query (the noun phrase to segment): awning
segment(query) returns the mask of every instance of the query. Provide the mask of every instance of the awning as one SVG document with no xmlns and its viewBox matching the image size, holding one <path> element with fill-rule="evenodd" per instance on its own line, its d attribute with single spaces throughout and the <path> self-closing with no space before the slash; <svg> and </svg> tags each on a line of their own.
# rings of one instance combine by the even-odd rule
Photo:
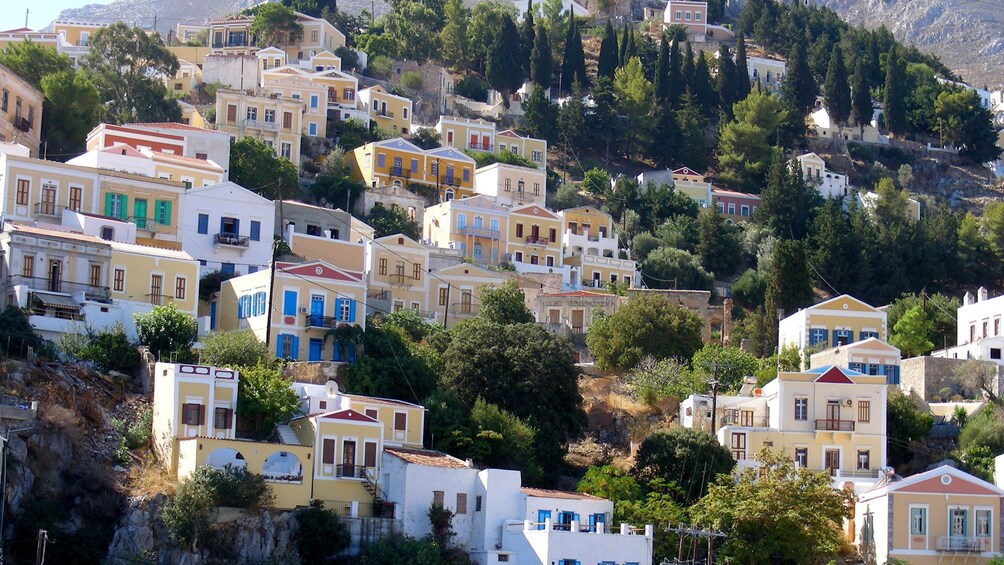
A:
<svg viewBox="0 0 1004 565">
<path fill-rule="evenodd" d="M 34 298 L 40 301 L 45 306 L 55 308 L 73 310 L 80 310 L 80 305 L 70 296 L 44 292 L 34 292 L 33 294 Z"/>
</svg>

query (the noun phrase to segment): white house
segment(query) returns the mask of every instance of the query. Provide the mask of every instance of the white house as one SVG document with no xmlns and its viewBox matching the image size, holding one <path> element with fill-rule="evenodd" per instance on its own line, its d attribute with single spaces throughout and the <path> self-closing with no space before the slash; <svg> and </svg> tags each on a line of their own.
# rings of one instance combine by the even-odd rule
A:
<svg viewBox="0 0 1004 565">
<path fill-rule="evenodd" d="M 522 565 L 574 565 L 580 563 L 631 563 L 651 565 L 653 530 L 651 525 L 635 528 L 624 525 L 611 531 L 607 526 L 612 518 L 613 502 L 581 493 L 522 488 L 519 471 L 496 469 L 477 470 L 472 464 L 437 451 L 388 447 L 384 449 L 381 462 L 380 488 L 386 500 L 396 504 L 396 516 L 402 521 L 404 533 L 418 538 L 432 532 L 427 514 L 432 503 L 439 503 L 454 513 L 452 528 L 456 533 L 455 542 L 470 554 L 473 561 L 484 564 L 511 563 Z"/>
<path fill-rule="evenodd" d="M 272 257 L 272 235 L 274 231 L 275 212 L 273 202 L 246 189 L 235 183 L 228 181 L 224 183 L 189 189 L 181 203 L 180 230 L 185 235 L 182 239 L 183 249 L 199 261 L 203 274 L 217 270 L 232 274 L 249 274 L 268 267 Z"/>
<path fill-rule="evenodd" d="M 750 81 L 755 82 L 763 86 L 769 90 L 775 90 L 780 87 L 781 82 L 786 73 L 786 64 L 784 60 L 773 59 L 762 57 L 751 56 L 747 58 L 747 67 Z"/>
<path fill-rule="evenodd" d="M 826 138 L 839 138 L 844 140 L 870 144 L 888 144 L 889 140 L 887 136 L 880 134 L 875 124 L 878 123 L 873 119 L 872 123 L 864 125 L 863 127 L 851 126 L 838 127 L 831 119 L 825 108 L 820 108 L 810 114 L 811 124 L 810 129 L 817 137 Z"/>
<path fill-rule="evenodd" d="M 534 204 L 541 206 L 545 206 L 546 190 L 546 171 L 536 168 L 530 168 L 498 162 L 475 170 L 474 181 L 474 189 L 475 193 L 493 197 L 497 203 L 510 207 Z"/>
<path fill-rule="evenodd" d="M 839 198 L 847 196 L 849 187 L 847 176 L 827 170 L 825 161 L 815 153 L 808 153 L 796 157 L 806 182 L 817 189 L 826 198 Z"/>
<path fill-rule="evenodd" d="M 972 359 L 989 360 L 1003 366 L 1004 336 L 1001 319 L 1004 314 L 1004 296 L 989 298 L 987 289 L 980 286 L 975 296 L 969 292 L 964 295 L 962 304 L 957 310 L 956 318 L 957 324 L 957 343 L 953 346 L 932 352 L 930 356 L 963 359 Z"/>
</svg>

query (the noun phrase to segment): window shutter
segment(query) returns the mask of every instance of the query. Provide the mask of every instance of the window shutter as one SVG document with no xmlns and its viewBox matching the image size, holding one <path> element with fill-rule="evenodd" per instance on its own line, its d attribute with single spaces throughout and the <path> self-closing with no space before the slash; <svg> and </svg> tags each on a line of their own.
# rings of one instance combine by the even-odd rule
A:
<svg viewBox="0 0 1004 565">
<path fill-rule="evenodd" d="M 292 354 L 291 356 L 293 360 L 298 360 L 298 354 L 299 336 L 292 336 Z"/>
<path fill-rule="evenodd" d="M 162 223 L 167 226 L 171 226 L 172 210 L 172 202 L 168 201 L 163 201 L 163 218 Z"/>
<path fill-rule="evenodd" d="M 348 299 L 349 315 L 349 322 L 354 323 L 356 318 L 355 311 L 356 301 L 352 299 Z"/>
<path fill-rule="evenodd" d="M 119 197 L 121 201 L 120 214 L 120 219 L 125 220 L 127 219 L 127 211 L 128 197 L 125 195 L 120 195 Z"/>
<path fill-rule="evenodd" d="M 208 223 L 209 217 L 205 214 L 199 214 L 198 219 L 198 234 L 208 234 Z"/>
<path fill-rule="evenodd" d="M 335 446 L 335 441 L 332 439 L 323 439 L 322 459 L 322 463 L 327 464 L 334 464 Z"/>
<path fill-rule="evenodd" d="M 232 427 L 233 419 L 233 410 L 231 409 L 226 409 L 225 422 L 226 428 L 230 429 Z"/>
<path fill-rule="evenodd" d="M 251 221 L 250 226 L 250 236 L 251 240 L 256 241 L 260 241 L 260 222 L 256 221 Z"/>
<path fill-rule="evenodd" d="M 296 309 L 297 295 L 295 291 L 291 291 L 287 290 L 284 294 L 284 309 L 283 313 L 287 316 L 296 316 Z"/>
<path fill-rule="evenodd" d="M 240 235 L 240 220 L 238 219 L 234 219 L 234 234 L 236 235 Z"/>
<path fill-rule="evenodd" d="M 198 420 L 197 425 L 203 425 L 206 421 L 206 405 L 198 405 L 199 409 Z"/>
<path fill-rule="evenodd" d="M 281 359 L 283 357 L 282 352 L 283 342 L 285 336 L 281 333 L 277 338 L 276 357 Z"/>
<path fill-rule="evenodd" d="M 111 218 L 112 212 L 112 204 L 114 195 L 111 193 L 106 193 L 104 215 Z"/>
<path fill-rule="evenodd" d="M 337 297 L 335 301 L 334 312 L 334 318 L 339 321 L 341 321 L 341 314 L 343 299 Z"/>
</svg>

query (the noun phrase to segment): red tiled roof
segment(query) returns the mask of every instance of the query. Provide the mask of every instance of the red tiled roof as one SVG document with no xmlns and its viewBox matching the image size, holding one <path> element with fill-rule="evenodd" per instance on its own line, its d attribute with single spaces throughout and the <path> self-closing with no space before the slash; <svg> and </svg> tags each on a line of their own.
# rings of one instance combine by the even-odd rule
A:
<svg viewBox="0 0 1004 565">
<path fill-rule="evenodd" d="M 91 243 L 108 244 L 108 241 L 92 236 L 77 232 L 69 231 L 57 226 L 41 228 L 41 227 L 15 223 L 11 223 L 13 231 L 44 236 L 58 237 Z"/>
<path fill-rule="evenodd" d="M 572 291 L 554 293 L 543 293 L 539 296 L 546 297 L 610 297 L 615 295 L 608 293 L 586 291 L 580 290 Z"/>
<path fill-rule="evenodd" d="M 458 469 L 464 469 L 468 468 L 467 463 L 440 451 L 397 448 L 384 447 L 384 451 L 405 461 L 412 464 L 434 467 Z"/>
<path fill-rule="evenodd" d="M 167 129 L 173 129 L 204 132 L 217 133 L 224 135 L 228 135 L 224 132 L 204 128 L 200 128 L 185 124 L 173 122 L 149 122 L 147 123 L 138 123 L 126 124 L 126 126 L 151 127 L 155 127 Z"/>
<path fill-rule="evenodd" d="M 527 487 L 522 487 L 520 491 L 528 496 L 544 498 L 551 498 L 573 500 L 607 500 L 605 499 L 584 493 L 546 489 L 533 488 Z"/>
</svg>

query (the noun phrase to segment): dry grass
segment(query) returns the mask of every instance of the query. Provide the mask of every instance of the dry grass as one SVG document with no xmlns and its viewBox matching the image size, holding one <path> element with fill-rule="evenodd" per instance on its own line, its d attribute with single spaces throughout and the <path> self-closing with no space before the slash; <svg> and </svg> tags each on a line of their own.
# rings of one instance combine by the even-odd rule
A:
<svg viewBox="0 0 1004 565">
<path fill-rule="evenodd" d="M 637 417 L 649 414 L 652 410 L 647 404 L 640 403 L 625 395 L 616 393 L 612 393 L 607 396 L 606 402 L 610 409 L 622 411 Z"/>
<path fill-rule="evenodd" d="M 65 430 L 76 428 L 80 423 L 80 419 L 76 411 L 58 404 L 42 404 L 40 411 L 40 419 L 44 422 Z"/>
<path fill-rule="evenodd" d="M 177 482 L 163 466 L 155 460 L 151 452 L 145 449 L 132 452 L 133 461 L 126 475 L 125 487 L 127 496 L 147 499 L 159 494 L 173 495 Z"/>
</svg>

